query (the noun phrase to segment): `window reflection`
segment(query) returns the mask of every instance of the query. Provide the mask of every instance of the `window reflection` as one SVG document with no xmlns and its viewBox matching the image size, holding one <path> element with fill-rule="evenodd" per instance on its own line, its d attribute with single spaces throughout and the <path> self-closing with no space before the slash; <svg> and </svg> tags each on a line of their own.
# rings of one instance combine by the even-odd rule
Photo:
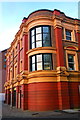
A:
<svg viewBox="0 0 80 120">
<path fill-rule="evenodd" d="M 36 42 L 38 40 L 42 40 L 41 34 L 37 34 L 36 37 Z"/>
<path fill-rule="evenodd" d="M 37 41 L 36 43 L 36 47 L 42 47 L 42 41 Z"/>
<path fill-rule="evenodd" d="M 40 55 L 37 55 L 37 62 L 41 62 L 42 60 L 42 54 L 38 54 Z"/>
<path fill-rule="evenodd" d="M 74 55 L 68 54 L 68 62 L 69 70 L 75 70 L 74 65 Z"/>
<path fill-rule="evenodd" d="M 43 32 L 45 33 L 49 33 L 49 28 L 47 27 L 43 27 Z"/>
<path fill-rule="evenodd" d="M 49 54 L 44 54 L 44 69 L 46 70 L 47 68 L 47 70 L 51 69 L 51 55 Z"/>
<path fill-rule="evenodd" d="M 30 48 L 32 49 L 38 47 L 52 46 L 51 45 L 50 32 L 50 26 L 39 26 L 41 27 L 36 27 L 32 29 L 30 33 L 31 33 L 30 37 L 31 35 L 31 40 L 30 45 L 31 43 Z M 34 43 L 34 44 L 33 45 L 33 43 Z"/>
<path fill-rule="evenodd" d="M 43 40 L 46 40 L 44 41 L 49 40 L 50 37 L 49 34 L 43 34 Z"/>
<path fill-rule="evenodd" d="M 71 40 L 71 31 L 67 30 L 66 31 L 66 40 Z"/>
<path fill-rule="evenodd" d="M 36 37 L 32 36 L 32 43 L 35 42 L 35 38 Z"/>
<path fill-rule="evenodd" d="M 35 64 L 32 64 L 32 71 L 35 71 Z"/>
<path fill-rule="evenodd" d="M 44 63 L 44 70 L 50 70 L 50 67 L 51 69 L 50 63 Z"/>
<path fill-rule="evenodd" d="M 32 43 L 32 48 L 35 48 L 35 43 Z"/>
<path fill-rule="evenodd" d="M 35 71 L 35 56 L 32 56 L 32 71 Z"/>
<path fill-rule="evenodd" d="M 35 63 L 35 56 L 33 56 L 32 59 L 32 63 Z"/>
<path fill-rule="evenodd" d="M 33 29 L 31 32 L 31 36 L 33 36 L 35 34 L 35 30 Z"/>
<path fill-rule="evenodd" d="M 46 53 L 45 54 L 41 54 L 35 55 L 31 57 L 31 65 L 30 63 L 31 67 L 31 71 L 40 70 L 51 70 L 52 68 L 52 61 L 51 56 L 53 55 Z"/>
</svg>

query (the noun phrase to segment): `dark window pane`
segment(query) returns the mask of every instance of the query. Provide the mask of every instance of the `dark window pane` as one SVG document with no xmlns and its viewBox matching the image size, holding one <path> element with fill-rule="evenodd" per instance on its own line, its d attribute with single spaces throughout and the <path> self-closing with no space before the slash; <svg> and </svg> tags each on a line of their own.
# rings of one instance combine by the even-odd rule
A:
<svg viewBox="0 0 80 120">
<path fill-rule="evenodd" d="M 72 55 L 68 55 L 68 62 L 74 62 L 74 56 Z"/>
<path fill-rule="evenodd" d="M 70 63 L 69 64 L 69 70 L 74 70 L 74 64 Z"/>
<path fill-rule="evenodd" d="M 48 34 L 43 34 L 43 46 L 51 46 L 50 43 L 50 35 Z"/>
<path fill-rule="evenodd" d="M 6 61 L 6 59 L 3 60 Z"/>
<path fill-rule="evenodd" d="M 69 53 L 68 58 L 68 62 L 69 70 L 74 70 L 74 55 L 70 55 Z"/>
<path fill-rule="evenodd" d="M 66 30 L 66 35 L 71 36 L 71 31 Z"/>
<path fill-rule="evenodd" d="M 66 40 L 71 40 L 71 31 L 66 30 Z"/>
<path fill-rule="evenodd" d="M 46 40 L 44 41 L 49 40 L 50 40 L 50 35 L 48 34 L 43 34 L 43 40 Z"/>
<path fill-rule="evenodd" d="M 43 45 L 44 47 L 51 46 L 50 43 L 50 41 L 46 40 L 48 41 L 43 41 Z"/>
<path fill-rule="evenodd" d="M 71 37 L 67 36 L 66 35 L 66 40 L 71 40 Z"/>
<path fill-rule="evenodd" d="M 44 61 L 47 62 L 51 62 L 51 55 L 49 54 L 44 54 Z"/>
<path fill-rule="evenodd" d="M 43 33 L 49 33 L 49 27 L 45 26 L 47 27 L 43 27 Z"/>
<path fill-rule="evenodd" d="M 4 65 L 4 68 L 6 68 L 6 65 Z"/>
<path fill-rule="evenodd" d="M 52 69 L 51 65 L 52 66 L 51 58 L 51 54 L 44 54 L 43 59 L 44 57 L 44 70 L 48 70 Z"/>
</svg>

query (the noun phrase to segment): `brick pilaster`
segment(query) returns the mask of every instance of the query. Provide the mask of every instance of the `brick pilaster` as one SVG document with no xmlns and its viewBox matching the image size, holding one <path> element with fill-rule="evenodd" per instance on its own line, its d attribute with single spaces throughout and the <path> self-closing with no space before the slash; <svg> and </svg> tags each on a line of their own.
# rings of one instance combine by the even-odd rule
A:
<svg viewBox="0 0 80 120">
<path fill-rule="evenodd" d="M 18 108 L 18 103 L 19 105 L 18 101 L 19 103 L 19 92 L 20 94 L 19 90 L 19 86 L 17 86 L 16 89 L 16 108 Z"/>
<path fill-rule="evenodd" d="M 7 104 L 10 104 L 10 91 L 11 90 L 7 89 Z"/>
<path fill-rule="evenodd" d="M 78 55 L 79 67 L 79 71 L 80 69 L 80 31 L 78 31 L 76 32 L 76 36 L 78 43 Z"/>
<path fill-rule="evenodd" d="M 62 28 L 57 27 L 54 29 L 55 33 L 55 38 L 56 42 L 57 56 L 57 67 L 62 66 L 64 66 L 64 54 L 62 42 Z"/>
<path fill-rule="evenodd" d="M 28 85 L 27 84 L 23 84 L 21 90 L 21 107 L 23 110 L 27 110 L 28 108 Z"/>
<path fill-rule="evenodd" d="M 28 55 L 26 53 L 28 50 L 28 36 L 29 35 L 25 34 L 23 36 L 23 70 L 28 70 Z"/>
<path fill-rule="evenodd" d="M 58 96 L 59 104 L 59 108 L 60 110 L 65 109 L 69 109 L 70 108 L 69 97 L 68 84 L 68 82 L 58 82 Z"/>
<path fill-rule="evenodd" d="M 17 74 L 19 74 L 20 70 L 20 42 L 18 42 L 18 50 L 17 48 L 18 55 L 17 60 L 18 58 L 18 65 Z"/>
<path fill-rule="evenodd" d="M 11 106 L 13 106 L 14 101 L 13 97 L 14 99 L 14 93 L 13 95 L 14 90 L 15 89 L 11 88 Z"/>
</svg>

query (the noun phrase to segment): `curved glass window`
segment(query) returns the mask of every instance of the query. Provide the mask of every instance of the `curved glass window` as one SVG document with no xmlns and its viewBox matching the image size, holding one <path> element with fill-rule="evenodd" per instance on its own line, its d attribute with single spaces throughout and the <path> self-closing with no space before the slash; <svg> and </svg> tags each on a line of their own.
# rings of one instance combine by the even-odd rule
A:
<svg viewBox="0 0 80 120">
<path fill-rule="evenodd" d="M 39 27 L 32 28 L 30 31 L 30 48 L 32 49 L 38 47 L 42 47 L 51 46 L 51 39 L 50 30 L 50 26 L 37 26 Z"/>
<path fill-rule="evenodd" d="M 48 53 L 43 53 L 45 54 L 40 54 L 34 55 L 30 57 L 30 69 L 31 71 L 40 70 L 51 70 L 52 68 L 52 54 Z"/>
</svg>

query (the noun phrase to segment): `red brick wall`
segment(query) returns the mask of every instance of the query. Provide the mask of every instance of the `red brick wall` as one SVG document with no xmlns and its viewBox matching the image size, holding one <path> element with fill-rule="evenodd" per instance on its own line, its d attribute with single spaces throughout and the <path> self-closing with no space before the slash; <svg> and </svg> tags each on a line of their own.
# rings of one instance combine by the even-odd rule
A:
<svg viewBox="0 0 80 120">
<path fill-rule="evenodd" d="M 59 109 L 65 109 L 70 108 L 69 99 L 69 93 L 68 86 L 68 82 L 58 82 L 58 93 L 59 105 Z"/>
<path fill-rule="evenodd" d="M 77 82 L 69 82 L 69 90 L 70 104 L 71 109 L 72 108 L 76 108 L 80 106 L 80 101 L 79 88 L 79 83 Z"/>
<path fill-rule="evenodd" d="M 40 111 L 53 110 L 58 109 L 58 98 L 57 87 L 57 83 L 51 83 L 53 82 L 49 83 L 32 83 L 28 85 L 28 108 L 29 110 Z"/>
</svg>

